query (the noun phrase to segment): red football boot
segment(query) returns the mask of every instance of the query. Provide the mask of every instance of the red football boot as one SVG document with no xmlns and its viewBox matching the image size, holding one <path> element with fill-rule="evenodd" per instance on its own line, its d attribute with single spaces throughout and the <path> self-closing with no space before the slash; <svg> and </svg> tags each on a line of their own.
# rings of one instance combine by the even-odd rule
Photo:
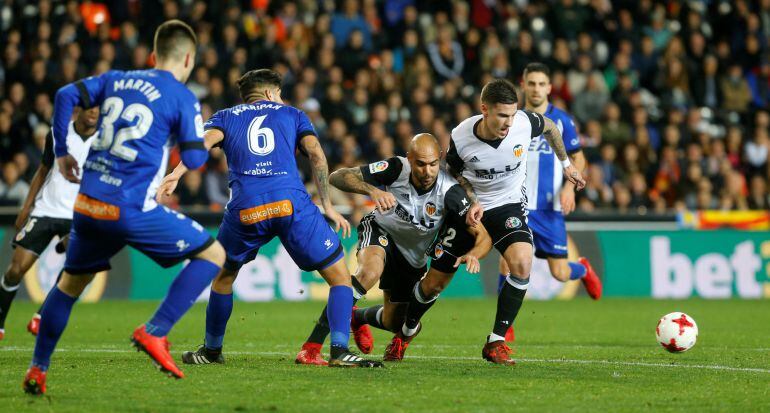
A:
<svg viewBox="0 0 770 413">
<path fill-rule="evenodd" d="M 371 330 L 368 324 L 359 324 L 355 319 L 354 313 L 351 317 L 351 328 L 355 342 L 360 351 L 365 354 L 370 354 L 374 346 Z M 353 313 L 357 310 L 357 306 L 353 306 Z"/>
<path fill-rule="evenodd" d="M 33 316 L 30 320 L 27 325 L 27 331 L 34 336 L 38 335 L 41 317 L 40 314 L 37 313 L 33 315 Z"/>
<path fill-rule="evenodd" d="M 169 352 L 170 348 L 170 344 L 166 337 L 156 337 L 146 332 L 145 324 L 141 324 L 134 332 L 131 338 L 131 341 L 134 347 L 146 353 L 151 359 L 158 369 L 170 376 L 179 379 L 184 377 L 183 372 L 178 368 Z"/>
<path fill-rule="evenodd" d="M 4 329 L 0 329 L 0 340 L 3 340 L 4 339 L 5 331 Z"/>
<path fill-rule="evenodd" d="M 301 351 L 297 355 L 295 359 L 295 363 L 298 364 L 325 366 L 329 363 L 322 357 L 321 352 L 322 344 L 316 343 L 307 342 L 303 344 Z"/>
<path fill-rule="evenodd" d="M 514 365 L 515 361 L 509 357 L 512 351 L 505 343 L 505 341 L 495 341 L 493 342 L 486 342 L 482 351 L 482 357 L 486 360 L 496 364 L 509 365 Z"/>
<path fill-rule="evenodd" d="M 419 323 L 416 332 L 410 336 L 405 336 L 402 331 L 398 331 L 386 348 L 383 360 L 386 361 L 401 361 L 404 357 L 405 351 L 410 343 L 420 332 L 422 327 Z"/>
<path fill-rule="evenodd" d="M 515 341 L 515 335 L 514 330 L 512 325 L 507 331 L 505 337 L 505 341 L 507 342 L 511 342 Z"/>
<path fill-rule="evenodd" d="M 590 264 L 586 257 L 580 257 L 578 260 L 579 263 L 585 266 L 587 271 L 585 276 L 581 280 L 588 294 L 592 299 L 597 300 L 601 298 L 602 292 L 602 284 L 600 279 Z"/>
<path fill-rule="evenodd" d="M 36 395 L 43 395 L 46 391 L 46 372 L 41 371 L 39 367 L 31 367 L 27 370 L 22 386 L 25 392 L 29 394 Z"/>
</svg>

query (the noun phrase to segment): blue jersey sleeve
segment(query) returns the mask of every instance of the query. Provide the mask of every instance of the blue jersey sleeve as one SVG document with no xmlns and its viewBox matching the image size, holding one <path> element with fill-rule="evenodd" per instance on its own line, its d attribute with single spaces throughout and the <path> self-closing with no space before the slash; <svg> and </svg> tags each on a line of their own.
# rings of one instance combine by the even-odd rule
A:
<svg viewBox="0 0 770 413">
<path fill-rule="evenodd" d="M 67 154 L 66 138 L 69 124 L 75 106 L 79 106 L 85 108 L 89 108 L 100 105 L 104 98 L 104 86 L 109 76 L 114 72 L 110 71 L 100 75 L 87 78 L 78 81 L 64 86 L 58 90 L 55 96 L 54 103 L 53 123 L 52 130 L 54 141 L 54 152 L 58 158 Z"/>
<path fill-rule="evenodd" d="M 204 130 L 216 129 L 221 131 L 225 134 L 225 122 L 224 117 L 225 119 L 226 111 L 220 110 L 213 114 L 207 121 L 204 125 Z"/>
<path fill-rule="evenodd" d="M 183 99 L 179 108 L 179 118 L 177 126 L 177 141 L 179 145 L 181 153 L 181 159 L 184 165 L 190 169 L 196 169 L 203 165 L 209 156 L 204 144 L 204 128 L 202 118 L 200 111 L 200 105 L 196 98 L 190 93 L 190 99 Z"/>
<path fill-rule="evenodd" d="M 302 111 L 298 110 L 297 132 L 297 144 L 306 136 L 312 135 L 317 136 L 315 129 L 307 115 Z"/>
<path fill-rule="evenodd" d="M 563 125 L 563 129 L 562 136 L 565 147 L 568 154 L 572 154 L 581 150 L 580 140 L 573 120 L 569 115 L 565 115 L 562 121 Z"/>
</svg>

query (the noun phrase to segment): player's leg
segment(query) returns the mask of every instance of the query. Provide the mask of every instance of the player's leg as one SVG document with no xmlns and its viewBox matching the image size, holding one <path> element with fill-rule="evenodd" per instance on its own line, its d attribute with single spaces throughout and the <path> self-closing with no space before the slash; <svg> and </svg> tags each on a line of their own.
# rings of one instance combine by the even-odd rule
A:
<svg viewBox="0 0 770 413">
<path fill-rule="evenodd" d="M 510 204 L 488 210 L 485 214 L 483 221 L 491 236 L 495 247 L 502 255 L 510 272 L 499 293 L 495 320 L 493 328 L 482 351 L 482 356 L 489 361 L 499 364 L 515 364 L 510 357 L 511 350 L 505 344 L 505 336 L 507 331 L 512 325 L 520 309 L 528 287 L 533 255 L 532 234 L 526 222 L 526 217 L 521 205 Z"/>
<path fill-rule="evenodd" d="M 47 247 L 54 236 L 69 232 L 71 225 L 71 220 L 40 217 L 30 217 L 25 225 L 16 236 L 12 243 L 14 249 L 9 266 L 0 281 L 0 341 L 4 335 L 4 323 L 13 300 L 24 276 Z"/>
<path fill-rule="evenodd" d="M 12 303 L 20 286 L 20 283 L 24 275 L 38 258 L 34 253 L 24 248 L 17 246 L 14 250 L 11 258 L 11 262 L 0 280 L 0 340 L 4 339 L 5 330 L 4 328 L 6 319 Z"/>
<path fill-rule="evenodd" d="M 76 214 L 71 233 L 64 269 L 57 284 L 51 290 L 43 303 L 39 332 L 36 339 L 33 359 L 24 381 L 24 390 L 30 393 L 40 394 L 45 392 L 45 378 L 50 362 L 51 356 L 68 322 L 73 305 L 97 272 L 110 269 L 109 259 L 123 247 L 123 241 L 117 233 L 108 237 L 100 236 L 102 231 L 111 229 L 111 225 Z"/>
<path fill-rule="evenodd" d="M 145 323 L 136 328 L 131 338 L 132 343 L 137 349 L 146 353 L 161 371 L 175 378 L 180 378 L 184 376 L 177 366 L 169 352 L 169 344 L 166 337 L 174 325 L 189 309 L 201 293 L 211 282 L 219 272 L 225 260 L 225 253 L 221 245 L 206 232 L 201 225 L 182 214 L 163 207 L 157 207 L 149 211 L 122 211 L 121 222 L 127 243 L 142 252 L 162 266 L 167 268 L 185 260 L 190 260 L 172 282 L 164 299 L 152 317 Z"/>
<path fill-rule="evenodd" d="M 499 266 L 498 283 L 497 290 L 499 294 L 507 278 L 510 274 L 507 264 L 505 260 L 502 255 L 499 257 L 498 268 Z"/>
</svg>

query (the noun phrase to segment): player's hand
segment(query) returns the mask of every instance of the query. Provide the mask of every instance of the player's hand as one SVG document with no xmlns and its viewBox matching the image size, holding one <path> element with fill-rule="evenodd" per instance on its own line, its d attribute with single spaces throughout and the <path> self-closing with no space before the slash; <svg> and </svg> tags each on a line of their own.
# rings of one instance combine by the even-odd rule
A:
<svg viewBox="0 0 770 413">
<path fill-rule="evenodd" d="M 454 264 L 454 268 L 458 268 L 460 264 L 464 263 L 466 264 L 466 268 L 468 272 L 474 274 L 480 272 L 480 264 L 478 258 L 470 254 L 466 254 L 458 258 Z"/>
<path fill-rule="evenodd" d="M 341 215 L 335 210 L 332 205 L 324 206 L 325 215 L 334 223 L 334 229 L 336 233 L 342 227 L 342 235 L 344 239 L 350 236 L 351 230 L 350 223 Z"/>
<path fill-rule="evenodd" d="M 169 174 L 163 178 L 159 187 L 156 194 L 156 201 L 160 203 L 164 202 L 163 198 L 171 196 L 175 190 L 180 179 L 173 174 Z"/>
<path fill-rule="evenodd" d="M 562 212 L 565 217 L 575 210 L 575 194 L 573 185 L 565 185 L 565 187 L 561 190 L 560 195 L 560 200 L 562 208 Z"/>
<path fill-rule="evenodd" d="M 396 206 L 397 201 L 395 197 L 392 193 L 375 188 L 369 195 L 370 197 L 375 203 L 380 212 L 384 212 Z"/>
<path fill-rule="evenodd" d="M 577 191 L 581 190 L 585 187 L 586 183 L 585 179 L 582 175 L 574 166 L 575 165 L 570 164 L 567 168 L 564 168 L 564 175 L 570 182 L 574 184 Z"/>
<path fill-rule="evenodd" d="M 466 224 L 469 226 L 474 227 L 480 223 L 483 216 L 483 208 L 478 202 L 474 202 L 467 213 L 466 218 Z"/>
<path fill-rule="evenodd" d="M 81 182 L 79 177 L 81 171 L 76 159 L 72 155 L 68 154 L 67 155 L 57 158 L 59 169 L 64 178 L 70 182 L 79 184 Z"/>
</svg>

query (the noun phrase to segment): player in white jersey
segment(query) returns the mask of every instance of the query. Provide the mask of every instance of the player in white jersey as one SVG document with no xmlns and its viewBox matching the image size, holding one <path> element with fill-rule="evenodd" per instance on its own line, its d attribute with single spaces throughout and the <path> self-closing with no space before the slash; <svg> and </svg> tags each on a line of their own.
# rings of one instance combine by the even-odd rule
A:
<svg viewBox="0 0 770 413">
<path fill-rule="evenodd" d="M 485 84 L 481 94 L 481 104 L 482 114 L 466 119 L 452 130 L 447 160 L 451 172 L 474 200 L 479 202 L 484 210 L 482 221 L 492 238 L 495 247 L 502 255 L 511 272 L 498 297 L 497 312 L 493 329 L 482 351 L 483 358 L 493 363 L 511 365 L 516 363 L 510 358 L 511 350 L 505 343 L 505 335 L 519 311 L 528 287 L 533 253 L 533 241 L 526 217 L 527 198 L 525 185 L 528 148 L 532 139 L 542 135 L 552 148 L 564 168 L 565 176 L 581 190 L 586 184 L 581 174 L 570 162 L 559 131 L 554 122 L 537 113 L 519 110 L 515 87 L 507 80 L 497 79 Z M 474 224 L 473 217 L 469 215 L 469 223 Z"/>
<path fill-rule="evenodd" d="M 54 162 L 53 139 L 50 130 L 47 136 L 41 163 L 34 176 L 26 199 L 15 223 L 16 235 L 12 243 L 14 249 L 11 262 L 0 281 L 0 341 L 5 337 L 4 324 L 12 302 L 20 285 L 22 278 L 55 236 L 62 238 L 69 234 L 72 222 L 73 209 L 79 186 L 66 180 L 59 170 L 58 163 Z M 77 113 L 75 121 L 70 122 L 67 137 L 68 148 L 76 159 L 81 170 L 91 144 L 96 136 L 99 118 L 99 107 L 86 110 L 81 110 Z M 40 318 L 38 311 L 28 325 L 28 330 L 36 336 Z"/>
<path fill-rule="evenodd" d="M 398 345 L 388 347 L 384 360 L 391 360 L 389 353 L 403 354 L 403 350 L 419 330 L 416 326 L 404 337 L 401 327 L 407 317 L 407 308 L 412 311 L 415 287 L 427 272 L 428 257 L 426 253 L 432 246 L 440 230 L 451 226 L 458 245 L 468 246 L 462 251 L 455 250 L 434 258 L 427 278 L 436 279 L 430 291 L 438 290 L 428 299 L 422 315 L 436 299 L 441 289 L 447 285 L 460 263 L 466 263 L 470 272 L 479 272 L 478 259 L 491 250 L 491 240 L 481 225 L 466 232 L 465 215 L 471 207 L 464 190 L 439 164 L 441 152 L 437 139 L 429 134 L 418 134 L 411 142 L 407 158 L 396 157 L 355 168 L 343 168 L 330 175 L 330 183 L 343 191 L 369 195 L 378 208 L 363 218 L 359 226 L 358 270 L 352 279 L 356 299 L 360 298 L 379 281 L 384 294 L 384 305 L 354 310 L 351 325 L 357 345 L 365 354 L 371 352 L 374 343 L 368 325 L 397 333 L 394 339 Z M 329 331 L 325 308 L 318 322 L 296 359 L 297 364 L 326 364 L 320 354 L 320 348 Z"/>
<path fill-rule="evenodd" d="M 567 261 L 567 234 L 564 217 L 575 209 L 575 185 L 569 181 L 564 181 L 561 167 L 552 149 L 541 135 L 532 139 L 528 148 L 526 184 L 527 198 L 527 222 L 533 233 L 535 256 L 548 261 L 549 269 L 553 277 L 562 282 L 580 279 L 590 297 L 596 300 L 600 298 L 602 290 L 601 281 L 585 257 L 580 257 L 577 262 Z M 526 99 L 525 110 L 538 113 L 552 120 L 561 132 L 563 143 L 571 161 L 579 171 L 585 171 L 586 163 L 572 118 L 564 111 L 549 103 L 548 96 L 551 90 L 550 71 L 546 65 L 537 62 L 526 65 L 521 85 Z M 506 263 L 501 256 L 500 263 L 499 290 L 502 286 L 509 273 Z M 513 325 L 506 335 L 506 341 L 513 341 Z"/>
</svg>

